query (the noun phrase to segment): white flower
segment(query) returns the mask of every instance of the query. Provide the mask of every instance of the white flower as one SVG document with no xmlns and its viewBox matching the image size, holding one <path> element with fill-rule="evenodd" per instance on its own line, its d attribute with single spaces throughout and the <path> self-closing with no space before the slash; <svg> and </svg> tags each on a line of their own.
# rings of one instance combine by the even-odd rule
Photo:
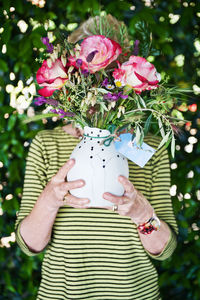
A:
<svg viewBox="0 0 200 300">
<path fill-rule="evenodd" d="M 62 55 L 61 58 L 62 63 L 65 68 L 67 61 L 66 56 Z"/>
<path fill-rule="evenodd" d="M 114 89 L 114 85 L 109 84 L 105 86 L 107 87 L 106 88 L 110 90 Z"/>
<path fill-rule="evenodd" d="M 115 107 L 116 103 L 115 101 L 111 102 L 110 102 L 108 106 L 108 110 L 110 110 Z"/>
<path fill-rule="evenodd" d="M 123 106 L 119 106 L 117 116 L 119 118 L 122 116 L 120 115 L 125 113 L 125 107 Z"/>
</svg>

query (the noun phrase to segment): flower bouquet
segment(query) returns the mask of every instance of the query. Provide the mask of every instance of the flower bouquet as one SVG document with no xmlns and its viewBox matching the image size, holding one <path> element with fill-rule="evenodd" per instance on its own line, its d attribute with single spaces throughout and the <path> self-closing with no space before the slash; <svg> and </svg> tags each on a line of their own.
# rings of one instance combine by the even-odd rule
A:
<svg viewBox="0 0 200 300">
<path fill-rule="evenodd" d="M 69 180 L 77 179 L 76 173 L 79 178 L 84 178 L 87 184 L 84 188 L 73 191 L 74 195 L 81 197 L 94 197 L 94 191 L 97 199 L 95 203 L 99 205 L 105 204 L 101 196 L 104 192 L 98 187 L 102 185 L 104 190 L 120 195 L 124 192 L 116 178 L 120 174 L 128 177 L 128 164 L 125 158 L 115 152 L 113 142 L 122 131 L 132 132 L 138 146 L 142 145 L 144 137 L 155 123 L 162 138 L 159 147 L 171 143 L 172 155 L 175 148 L 175 140 L 174 133 L 176 129 L 175 118 L 171 117 L 171 112 L 177 100 L 175 96 L 176 88 L 170 88 L 166 86 L 166 81 L 162 80 L 154 65 L 145 58 L 137 55 L 140 41 L 136 40 L 132 49 L 124 40 L 125 32 L 125 27 L 121 26 L 118 42 L 107 34 L 93 34 L 76 43 L 70 43 L 67 38 L 62 39 L 61 43 L 54 44 L 50 43 L 50 36 L 41 39 L 48 49 L 41 66 L 37 72 L 36 77 L 39 88 L 38 92 L 40 96 L 36 98 L 35 105 L 45 104 L 49 109 L 48 116 L 58 116 L 84 128 L 84 137 L 72 154 L 76 161 L 76 165 L 69 175 Z M 88 186 L 94 186 L 88 191 Z M 79 164 L 79 170 L 75 169 Z M 93 183 L 95 177 L 97 182 Z M 105 181 L 110 183 L 105 185 Z M 114 173 L 114 179 L 111 178 Z"/>
</svg>

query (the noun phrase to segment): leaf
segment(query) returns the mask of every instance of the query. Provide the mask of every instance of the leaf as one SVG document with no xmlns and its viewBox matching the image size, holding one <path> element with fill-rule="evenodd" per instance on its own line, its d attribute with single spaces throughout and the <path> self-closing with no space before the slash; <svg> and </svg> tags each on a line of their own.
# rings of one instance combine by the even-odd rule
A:
<svg viewBox="0 0 200 300">
<path fill-rule="evenodd" d="M 9 20 L 5 23 L 4 28 L 4 30 L 2 34 L 1 33 L 1 37 L 3 44 L 8 44 L 10 40 L 12 31 L 12 25 L 11 20 Z"/>
<path fill-rule="evenodd" d="M 114 111 L 111 111 L 109 114 L 107 121 L 107 123 L 111 123 L 109 122 L 112 121 L 113 117 L 114 119 L 115 113 Z"/>
<path fill-rule="evenodd" d="M 26 36 L 23 37 L 19 43 L 19 56 L 25 58 L 27 57 L 27 53 L 31 53 L 32 51 L 32 44 L 29 38 L 30 37 L 26 35 Z"/>
<path fill-rule="evenodd" d="M 169 139 L 165 144 L 165 148 L 167 149 L 171 141 L 171 138 L 169 138 Z"/>
<path fill-rule="evenodd" d="M 144 108 L 146 108 L 146 106 L 145 102 L 141 96 L 139 94 L 139 97 L 140 101 Z"/>
<path fill-rule="evenodd" d="M 175 138 L 173 133 L 172 137 L 171 146 L 171 153 L 173 158 L 174 158 L 175 152 Z"/>
<path fill-rule="evenodd" d="M 32 117 L 27 118 L 22 121 L 23 124 L 25 124 L 35 121 L 42 120 L 42 119 L 51 117 L 58 116 L 57 114 L 52 113 L 49 113 L 45 114 L 39 114 Z"/>
<path fill-rule="evenodd" d="M 151 55 L 156 56 L 160 55 L 161 53 L 161 51 L 160 50 L 155 48 L 151 48 Z"/>
<path fill-rule="evenodd" d="M 139 141 L 140 148 L 142 146 L 144 138 L 144 131 L 142 130 L 139 132 L 141 133 Z"/>
<path fill-rule="evenodd" d="M 137 126 L 136 129 L 136 144 L 139 145 L 141 136 L 141 132 L 139 126 Z"/>
<path fill-rule="evenodd" d="M 140 49 L 140 55 L 144 57 L 147 57 L 149 55 L 149 51 L 151 46 L 151 38 L 150 31 L 149 31 L 147 23 L 144 21 L 138 21 L 135 25 L 136 33 L 137 31 L 137 36 L 136 36 L 140 41 L 140 46 L 139 51 Z"/>
<path fill-rule="evenodd" d="M 96 90 L 104 94 L 107 94 L 108 92 L 109 91 L 103 88 L 96 88 Z M 90 89 L 93 90 L 95 89 Z"/>
<path fill-rule="evenodd" d="M 158 117 L 158 121 L 160 132 L 163 138 L 165 137 L 165 133 L 164 129 L 163 122 L 162 122 L 160 117 Z"/>
<path fill-rule="evenodd" d="M 145 123 L 144 130 L 144 135 L 146 135 L 149 129 L 152 117 L 152 114 L 150 114 Z"/>
<path fill-rule="evenodd" d="M 7 72 L 8 70 L 8 66 L 6 62 L 4 60 L 0 59 L 0 70 L 4 72 Z"/>
<path fill-rule="evenodd" d="M 168 140 L 171 133 L 171 131 L 169 131 L 163 138 L 158 147 L 158 149 L 162 147 Z"/>
<path fill-rule="evenodd" d="M 11 115 L 8 121 L 7 130 L 10 131 L 12 130 L 16 122 L 16 115 Z"/>
<path fill-rule="evenodd" d="M 104 103 L 102 102 L 100 102 L 100 104 L 103 109 L 103 110 L 108 111 L 108 109 Z"/>
</svg>

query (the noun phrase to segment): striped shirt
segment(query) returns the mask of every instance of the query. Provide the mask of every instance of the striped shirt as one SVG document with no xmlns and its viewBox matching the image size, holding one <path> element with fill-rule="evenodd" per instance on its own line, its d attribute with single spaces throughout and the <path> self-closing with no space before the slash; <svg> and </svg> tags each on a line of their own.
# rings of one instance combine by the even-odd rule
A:
<svg viewBox="0 0 200 300">
<path fill-rule="evenodd" d="M 79 209 L 68 206 L 61 207 L 58 211 L 52 231 L 51 240 L 46 248 L 42 268 L 42 278 L 38 293 L 37 300 L 91 299 L 96 300 L 156 300 L 161 299 L 159 293 L 157 272 L 152 262 L 152 258 L 158 260 L 164 260 L 171 256 L 176 246 L 176 238 L 177 228 L 169 192 L 170 186 L 170 172 L 168 154 L 166 149 L 162 148 L 157 151 L 143 169 L 129 160 L 129 179 L 137 189 L 141 191 L 154 208 L 157 216 L 168 224 L 171 230 L 170 237 L 163 251 L 158 255 L 153 255 L 144 249 L 139 237 L 136 226 L 129 217 L 120 215 L 116 212 L 100 208 Z M 72 151 L 80 140 L 69 135 L 60 126 L 52 130 L 44 130 L 38 133 L 31 143 L 27 160 L 22 201 L 16 224 L 16 235 L 18 244 L 27 255 L 36 255 L 27 246 L 21 237 L 19 229 L 20 223 L 31 211 L 38 197 L 50 179 L 69 158 Z M 157 148 L 160 138 L 149 136 L 144 139 L 150 146 Z"/>
</svg>

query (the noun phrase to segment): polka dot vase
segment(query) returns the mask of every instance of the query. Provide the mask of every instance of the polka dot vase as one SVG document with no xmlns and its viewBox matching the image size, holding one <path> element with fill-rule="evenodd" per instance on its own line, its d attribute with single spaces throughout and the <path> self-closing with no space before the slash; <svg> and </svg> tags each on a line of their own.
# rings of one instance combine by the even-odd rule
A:
<svg viewBox="0 0 200 300">
<path fill-rule="evenodd" d="M 84 187 L 71 190 L 71 194 L 77 197 L 90 199 L 89 207 L 100 207 L 114 205 L 102 197 L 104 192 L 109 192 L 118 196 L 123 195 L 124 191 L 123 187 L 118 180 L 118 176 L 121 175 L 128 177 L 129 173 L 127 160 L 124 156 L 117 152 L 113 140 L 109 145 L 109 140 L 104 138 L 109 137 L 110 131 L 97 128 L 91 128 L 86 126 L 84 129 L 84 136 L 80 143 L 76 146 L 70 157 L 75 159 L 76 163 L 67 176 L 68 181 L 71 181 L 79 179 L 83 179 L 86 183 Z"/>
</svg>

